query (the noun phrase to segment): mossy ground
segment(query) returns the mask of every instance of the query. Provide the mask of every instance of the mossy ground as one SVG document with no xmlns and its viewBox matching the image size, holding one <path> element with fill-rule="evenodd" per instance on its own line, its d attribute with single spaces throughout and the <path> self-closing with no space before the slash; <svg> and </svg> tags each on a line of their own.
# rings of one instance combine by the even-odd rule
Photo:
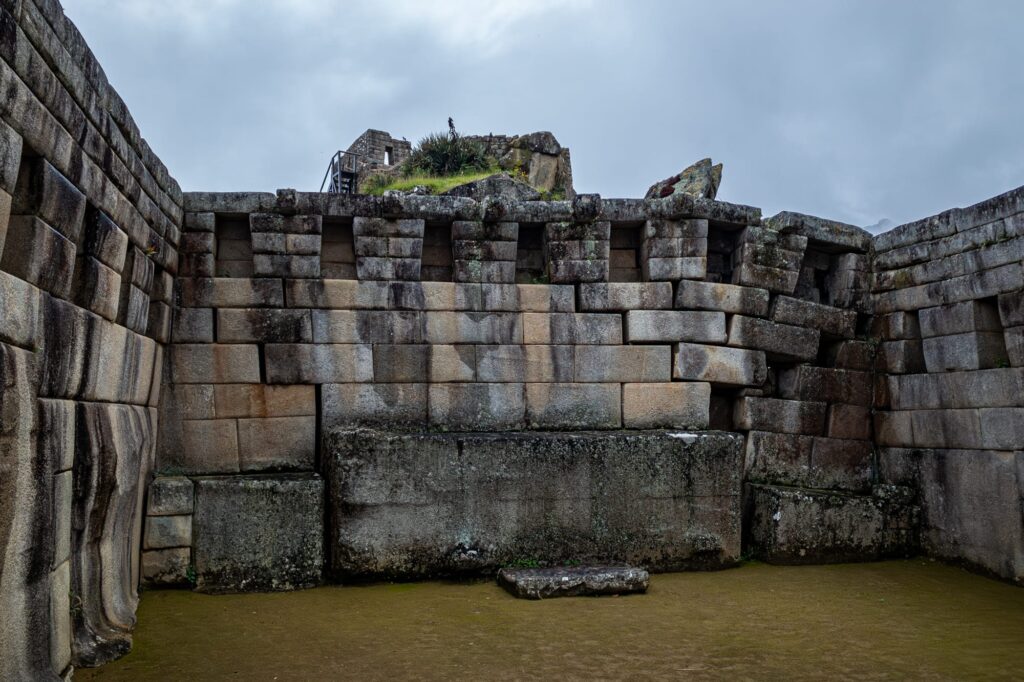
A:
<svg viewBox="0 0 1024 682">
<path fill-rule="evenodd" d="M 433 582 L 322 588 L 291 593 L 212 596 L 182 591 L 145 592 L 142 597 L 134 649 L 127 657 L 98 670 L 76 670 L 76 679 L 137 680 L 206 679 L 663 679 L 1013 679 L 1024 669 L 1024 590 L 924 559 L 863 564 L 787 567 L 750 563 L 727 571 L 654 575 L 647 595 L 526 601 L 511 597 L 492 582 L 461 584 Z"/>
<path fill-rule="evenodd" d="M 440 194 L 457 186 L 482 179 L 494 174 L 498 170 L 487 170 L 485 171 L 472 171 L 444 177 L 429 175 L 418 174 L 405 177 L 395 178 L 385 183 L 373 183 L 365 189 L 367 194 L 380 196 L 386 191 L 391 190 L 408 191 L 417 186 L 425 186 L 430 194 Z"/>
</svg>

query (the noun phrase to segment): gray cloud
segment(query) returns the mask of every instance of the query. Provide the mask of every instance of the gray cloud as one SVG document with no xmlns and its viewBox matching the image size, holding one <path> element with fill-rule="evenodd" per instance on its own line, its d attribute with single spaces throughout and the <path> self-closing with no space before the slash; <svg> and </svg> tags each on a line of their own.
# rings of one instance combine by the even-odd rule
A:
<svg viewBox="0 0 1024 682">
<path fill-rule="evenodd" d="M 1024 102 L 1024 41 L 1019 40 L 1024 5 L 1014 0 L 979 2 L 804 1 L 622 2 L 536 0 L 340 2 L 328 0 L 65 0 L 65 10 L 82 31 L 152 145 L 186 190 L 272 190 L 282 186 L 317 189 L 330 153 L 372 126 L 414 139 L 444 127 L 450 114 L 464 133 L 551 131 L 572 150 L 576 188 L 609 196 L 639 196 L 653 182 L 706 155 L 726 164 L 719 199 L 762 206 L 767 215 L 786 208 L 865 225 L 886 218 L 901 222 L 977 201 L 1024 183 L 1024 135 L 1019 122 Z"/>
</svg>

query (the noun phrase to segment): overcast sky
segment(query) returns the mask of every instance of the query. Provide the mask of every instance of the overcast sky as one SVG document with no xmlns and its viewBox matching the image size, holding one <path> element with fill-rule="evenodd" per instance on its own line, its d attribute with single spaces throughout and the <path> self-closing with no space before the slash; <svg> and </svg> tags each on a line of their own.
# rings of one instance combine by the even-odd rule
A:
<svg viewBox="0 0 1024 682">
<path fill-rule="evenodd" d="M 151 145 L 185 190 L 318 190 L 329 156 L 371 126 L 414 140 L 445 128 L 449 114 L 463 133 L 552 131 L 572 152 L 575 189 L 611 197 L 641 197 L 649 185 L 708 155 L 725 166 L 718 199 L 762 207 L 766 215 L 789 209 L 869 226 L 886 217 L 899 223 L 977 201 L 1024 184 L 1024 1 L 744 1 L 450 0 L 63 0 L 67 14 L 76 22 Z"/>
</svg>

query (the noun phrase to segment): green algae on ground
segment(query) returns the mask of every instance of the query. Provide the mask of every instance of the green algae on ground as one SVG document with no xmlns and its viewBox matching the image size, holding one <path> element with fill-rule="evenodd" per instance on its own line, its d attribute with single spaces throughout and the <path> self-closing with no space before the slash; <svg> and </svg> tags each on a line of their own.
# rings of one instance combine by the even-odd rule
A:
<svg viewBox="0 0 1024 682">
<path fill-rule="evenodd" d="M 458 584 L 436 582 L 323 588 L 292 593 L 209 596 L 182 591 L 145 592 L 142 597 L 133 653 L 101 669 L 76 671 L 76 679 L 128 680 L 295 679 L 391 679 L 477 677 L 488 679 L 555 678 L 568 679 L 677 678 L 1020 678 L 1024 672 L 1024 590 L 930 561 L 922 560 L 789 568 L 750 563 L 731 571 L 653 575 L 647 595 L 616 598 L 576 598 L 534 602 L 515 599 L 490 582 Z"/>
</svg>

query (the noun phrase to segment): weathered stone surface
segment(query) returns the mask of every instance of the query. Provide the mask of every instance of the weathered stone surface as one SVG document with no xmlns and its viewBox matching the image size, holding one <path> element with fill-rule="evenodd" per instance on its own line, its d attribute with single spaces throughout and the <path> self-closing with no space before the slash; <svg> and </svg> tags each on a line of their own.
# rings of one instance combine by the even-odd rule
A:
<svg viewBox="0 0 1024 682">
<path fill-rule="evenodd" d="M 368 382 L 373 380 L 373 364 L 371 346 L 354 344 L 267 344 L 265 349 L 266 381 L 273 384 L 307 384 Z M 218 383 L 259 382 L 258 373 L 256 379 L 240 379 L 233 382 L 223 381 Z"/>
<path fill-rule="evenodd" d="M 889 557 L 905 557 L 916 553 L 918 544 L 917 531 L 919 508 L 911 503 L 910 490 L 893 486 L 878 486 L 870 497 L 845 493 L 807 490 L 755 484 L 750 486 L 750 504 L 752 511 L 750 530 L 751 549 L 755 556 L 770 563 L 789 564 L 828 563 L 876 560 Z"/>
<path fill-rule="evenodd" d="M 35 216 L 72 242 L 77 241 L 82 228 L 86 206 L 86 198 L 77 188 L 44 158 L 36 157 L 23 164 L 19 173 L 18 183 L 13 195 L 12 213 L 27 216 Z"/>
<path fill-rule="evenodd" d="M 192 480 L 182 476 L 159 476 L 149 485 L 147 515 L 152 516 L 179 515 L 191 515 L 193 511 L 194 497 Z"/>
<path fill-rule="evenodd" d="M 1014 368 L 1001 368 L 978 371 L 954 372 L 887 377 L 893 410 L 900 410 L 989 407 L 1003 407 L 1024 406 L 1024 369 Z"/>
<path fill-rule="evenodd" d="M 723 567 L 733 564 L 739 557 L 740 438 L 725 434 L 678 434 L 650 432 L 623 434 L 397 434 L 337 431 L 328 435 L 325 450 L 332 512 L 330 525 L 331 569 L 336 577 L 410 578 L 430 575 L 487 572 L 525 556 L 554 564 L 566 561 L 627 561 L 658 570 Z M 496 485 L 503 491 L 499 501 L 492 495 Z M 422 514 L 424 504 L 437 512 Z M 666 498 L 679 501 L 666 506 Z"/>
<path fill-rule="evenodd" d="M 444 192 L 442 196 L 453 196 L 471 198 L 479 201 L 487 197 L 495 197 L 511 201 L 535 201 L 541 198 L 541 194 L 528 183 L 514 178 L 504 171 L 476 181 L 465 183 Z"/>
<path fill-rule="evenodd" d="M 245 343 L 258 342 L 281 343 L 295 343 L 312 342 L 313 334 L 310 312 L 306 310 L 280 310 L 260 308 L 250 309 L 222 309 L 217 311 L 217 340 L 221 343 Z"/>
<path fill-rule="evenodd" d="M 680 281 L 675 302 L 675 308 L 686 309 L 714 310 L 730 313 L 760 317 L 768 316 L 769 295 L 767 290 L 733 285 L 694 281 Z"/>
<path fill-rule="evenodd" d="M 276 278 L 265 278 L 257 279 L 220 277 L 216 278 L 184 279 L 179 281 L 181 306 L 186 307 L 221 308 L 284 307 L 284 293 L 281 280 Z"/>
<path fill-rule="evenodd" d="M 645 198 L 650 199 L 667 197 L 677 193 L 700 198 L 714 199 L 721 181 L 723 164 L 712 165 L 711 158 L 705 158 L 684 169 L 679 173 L 651 186 L 645 194 Z"/>
<path fill-rule="evenodd" d="M 594 313 L 524 313 L 522 317 L 523 329 L 523 342 L 527 344 L 554 345 L 606 345 L 621 345 L 623 341 L 622 315 Z"/>
<path fill-rule="evenodd" d="M 778 323 L 762 319 L 740 315 L 732 315 L 729 321 L 728 330 L 728 346 L 763 350 L 769 359 L 793 361 L 813 361 L 817 358 L 820 341 L 820 332 L 816 329 Z"/>
<path fill-rule="evenodd" d="M 314 586 L 321 581 L 323 558 L 324 482 L 316 473 L 197 478 L 193 549 L 197 590 L 205 592 L 235 592 L 288 590 Z"/>
<path fill-rule="evenodd" d="M 178 515 L 176 516 L 149 516 L 146 520 L 144 539 L 144 549 L 158 549 L 174 547 L 189 547 L 192 542 L 192 515 Z"/>
<path fill-rule="evenodd" d="M 397 384 L 325 384 L 322 389 L 322 412 L 323 428 L 327 430 L 339 427 L 385 425 L 396 429 L 410 424 L 422 425 L 428 422 L 427 384 Z"/>
<path fill-rule="evenodd" d="M 1008 364 L 1004 335 L 1000 332 L 970 332 L 954 335 L 925 338 L 922 342 L 925 366 L 928 372 L 941 372 L 986 369 Z"/>
<path fill-rule="evenodd" d="M 764 352 L 714 346 L 680 343 L 675 346 L 674 378 L 690 381 L 708 382 L 715 384 L 746 386 L 761 386 L 767 378 L 767 366 Z"/>
<path fill-rule="evenodd" d="M 315 390 L 313 386 L 294 385 L 282 386 L 259 384 L 220 384 L 206 387 L 197 387 L 212 389 L 212 402 L 208 397 L 204 397 L 213 408 L 196 418 L 269 417 L 311 416 L 316 415 L 316 405 Z"/>
<path fill-rule="evenodd" d="M 641 283 L 593 283 L 580 285 L 580 311 L 606 312 L 617 311 L 622 312 L 640 309 L 668 309 L 672 307 L 672 285 L 667 282 L 645 282 Z"/>
<path fill-rule="evenodd" d="M 671 428 L 707 429 L 710 421 L 710 403 L 711 391 L 710 384 L 695 382 L 661 382 L 659 383 L 624 383 L 622 393 L 622 411 L 623 427 L 637 429 Z"/>
<path fill-rule="evenodd" d="M 191 563 L 191 549 L 187 547 L 177 547 L 164 549 L 143 551 L 142 556 L 142 562 L 141 571 L 144 584 L 159 586 L 175 586 L 188 584 L 188 570 Z"/>
<path fill-rule="evenodd" d="M 737 429 L 816 435 L 824 434 L 826 403 L 757 397 L 742 397 L 737 400 L 734 410 L 734 424 Z"/>
<path fill-rule="evenodd" d="M 629 382 L 671 382 L 672 359 L 670 346 L 652 346 L 579 346 L 575 348 L 575 367 L 574 376 L 576 382 L 608 382 L 612 383 Z"/>
<path fill-rule="evenodd" d="M 625 315 L 627 339 L 630 343 L 647 342 L 677 342 L 684 341 L 702 343 L 724 343 L 727 337 L 724 313 L 709 311 L 679 311 L 631 310 Z"/>
<path fill-rule="evenodd" d="M 0 341 L 32 350 L 39 344 L 41 326 L 41 303 L 39 290 L 25 281 L 0 270 L 0 299 L 5 303 L 0 308 Z"/>
<path fill-rule="evenodd" d="M 626 566 L 578 566 L 574 567 L 516 569 L 504 568 L 499 570 L 497 578 L 499 584 L 516 597 L 528 599 L 540 599 L 560 597 L 632 594 L 646 592 L 649 584 L 649 572 L 643 569 Z"/>
<path fill-rule="evenodd" d="M 967 301 L 960 303 L 923 309 L 918 312 L 921 336 L 925 338 L 973 332 L 1002 332 L 1000 317 L 997 306 L 978 301 Z"/>
<path fill-rule="evenodd" d="M 3 270 L 61 298 L 67 298 L 70 292 L 76 252 L 76 244 L 37 218 L 28 216 L 13 216 L 10 221 L 0 266 Z"/>
<path fill-rule="evenodd" d="M 838 404 L 829 405 L 826 421 L 826 434 L 833 438 L 871 440 L 871 413 L 868 407 L 863 406 Z"/>
<path fill-rule="evenodd" d="M 428 400 L 430 424 L 446 430 L 495 430 L 499 431 L 518 429 L 524 425 L 526 406 L 525 390 L 522 384 L 510 383 L 466 383 L 462 384 L 430 384 Z"/>
<path fill-rule="evenodd" d="M 255 345 L 232 344 L 216 344 L 212 345 L 194 344 L 179 344 L 171 348 L 171 368 L 173 380 L 178 383 L 258 383 L 260 379 L 259 354 Z M 270 349 L 275 346 L 268 346 L 268 375 Z"/>
<path fill-rule="evenodd" d="M 785 296 L 779 296 L 773 303 L 771 309 L 771 319 L 776 322 L 807 327 L 819 330 L 826 335 L 842 338 L 854 338 L 857 316 L 855 311 L 841 309 Z"/>
<path fill-rule="evenodd" d="M 883 481 L 913 487 L 917 492 L 922 510 L 921 540 L 923 549 L 931 555 L 968 564 L 1018 584 L 1024 583 L 1024 526 L 1021 522 L 1020 500 L 1024 491 L 1024 452 L 941 449 L 936 450 L 887 448 L 880 451 L 880 474 Z"/>
<path fill-rule="evenodd" d="M 241 471 L 307 471 L 313 468 L 316 445 L 316 419 L 313 415 L 287 417 L 250 418 L 238 420 L 238 445 L 240 460 Z"/>
<path fill-rule="evenodd" d="M 789 399 L 844 403 L 863 406 L 872 406 L 872 385 L 870 373 L 852 370 L 814 367 L 806 365 L 801 365 L 791 369 L 780 371 L 778 375 L 779 396 Z"/>
<path fill-rule="evenodd" d="M 554 383 L 526 384 L 526 422 L 531 429 L 556 429 L 571 430 L 620 428 L 622 423 L 621 390 L 618 384 Z"/>
<path fill-rule="evenodd" d="M 832 220 L 788 211 L 783 211 L 765 220 L 765 225 L 784 234 L 792 234 L 805 237 L 817 247 L 833 250 L 855 250 L 863 253 L 868 251 L 872 240 L 872 235 L 862 228 Z"/>
</svg>

